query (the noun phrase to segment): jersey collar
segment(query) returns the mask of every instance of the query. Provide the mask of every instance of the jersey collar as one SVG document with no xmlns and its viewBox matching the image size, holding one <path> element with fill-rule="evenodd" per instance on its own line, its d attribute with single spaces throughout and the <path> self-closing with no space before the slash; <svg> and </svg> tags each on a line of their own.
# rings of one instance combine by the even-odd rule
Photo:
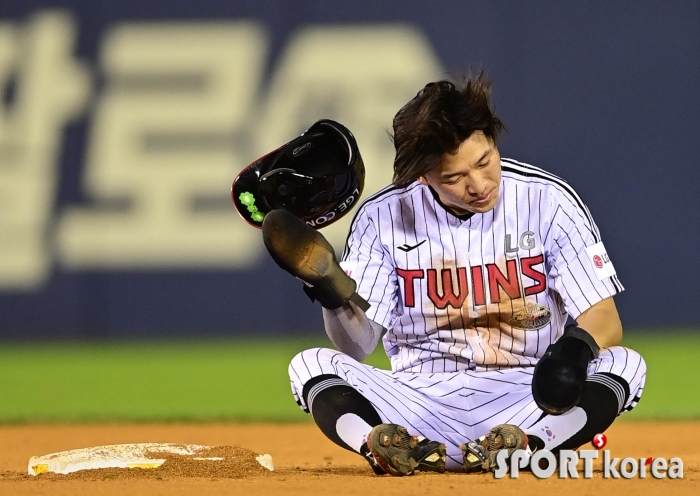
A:
<svg viewBox="0 0 700 496">
<path fill-rule="evenodd" d="M 443 204 L 439 197 L 437 193 L 431 186 L 427 185 L 430 192 L 435 200 L 447 213 L 456 218 L 460 220 L 465 221 L 470 219 L 476 214 L 473 212 L 468 212 L 464 214 L 459 215 L 454 212 L 448 207 Z"/>
</svg>

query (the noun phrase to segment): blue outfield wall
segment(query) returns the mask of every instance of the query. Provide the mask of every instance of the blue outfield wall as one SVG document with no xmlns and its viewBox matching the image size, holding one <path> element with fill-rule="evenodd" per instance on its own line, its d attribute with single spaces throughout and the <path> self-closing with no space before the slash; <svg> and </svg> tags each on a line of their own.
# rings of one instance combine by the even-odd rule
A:
<svg viewBox="0 0 700 496">
<path fill-rule="evenodd" d="M 0 339 L 101 338 L 306 333 L 322 329 L 319 307 L 308 302 L 298 282 L 277 268 L 264 251 L 259 232 L 243 223 L 230 205 L 229 190 L 232 179 L 248 162 L 289 140 L 319 118 L 336 118 L 354 131 L 369 171 L 365 197 L 390 181 L 393 153 L 387 134 L 394 113 L 428 81 L 481 68 L 493 79 L 494 106 L 509 128 L 500 145 L 502 155 L 538 165 L 570 181 L 591 210 L 626 291 L 615 300 L 627 328 L 697 327 L 700 272 L 700 10 L 699 2 L 417 1 L 209 1 L 3 0 L 0 7 Z M 322 231 L 341 250 L 349 218 Z"/>
</svg>

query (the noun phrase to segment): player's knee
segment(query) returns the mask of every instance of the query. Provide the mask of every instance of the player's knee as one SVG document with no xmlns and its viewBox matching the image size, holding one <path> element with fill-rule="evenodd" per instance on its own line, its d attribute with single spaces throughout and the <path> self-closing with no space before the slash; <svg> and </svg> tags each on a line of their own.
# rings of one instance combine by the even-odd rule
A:
<svg viewBox="0 0 700 496">
<path fill-rule="evenodd" d="M 311 348 L 303 351 L 294 356 L 289 365 L 288 370 L 289 375 L 292 382 L 299 382 L 303 384 L 313 377 L 325 374 L 335 374 L 334 358 L 337 360 L 338 351 L 326 348 Z"/>
<path fill-rule="evenodd" d="M 641 377 L 646 375 L 647 366 L 645 361 L 641 354 L 629 348 L 625 348 L 625 350 L 627 355 L 628 365 L 621 375 L 629 382 L 633 382 L 635 378 Z"/>
<path fill-rule="evenodd" d="M 615 346 L 601 350 L 599 357 L 602 362 L 597 368 L 596 372 L 608 372 L 621 377 L 629 384 L 632 394 L 634 394 L 634 390 L 640 383 L 643 387 L 643 379 L 645 378 L 647 369 L 646 363 L 641 354 L 629 348 L 621 346 Z"/>
</svg>

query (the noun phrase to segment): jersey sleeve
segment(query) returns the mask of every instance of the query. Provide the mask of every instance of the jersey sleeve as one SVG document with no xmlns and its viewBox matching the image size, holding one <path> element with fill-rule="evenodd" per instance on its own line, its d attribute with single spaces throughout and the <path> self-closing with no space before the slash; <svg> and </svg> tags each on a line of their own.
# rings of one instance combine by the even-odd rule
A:
<svg viewBox="0 0 700 496">
<path fill-rule="evenodd" d="M 577 196 L 567 193 L 563 193 L 556 197 L 550 235 L 550 248 L 548 260 L 550 267 L 549 271 L 552 285 L 562 298 L 568 313 L 575 319 L 586 310 L 598 302 L 620 292 L 624 289 L 618 279 L 615 270 L 603 244 L 597 227 L 587 208 Z"/>
<path fill-rule="evenodd" d="M 346 273 L 352 277 L 357 283 L 356 292 L 370 303 L 370 307 L 366 313 L 367 317 L 386 328 L 390 327 L 397 317 L 396 313 L 398 298 L 398 285 L 395 266 L 392 258 L 382 244 L 378 219 L 372 214 L 371 209 L 361 208 L 353 221 L 340 265 Z"/>
</svg>

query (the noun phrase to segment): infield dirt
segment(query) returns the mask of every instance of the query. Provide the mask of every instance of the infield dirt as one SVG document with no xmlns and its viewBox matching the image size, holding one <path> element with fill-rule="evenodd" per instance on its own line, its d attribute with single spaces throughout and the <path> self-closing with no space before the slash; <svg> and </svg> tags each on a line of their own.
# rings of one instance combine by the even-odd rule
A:
<svg viewBox="0 0 700 496">
<path fill-rule="evenodd" d="M 324 437 L 312 423 L 290 424 L 167 424 L 113 425 L 36 425 L 0 427 L 0 495 L 110 496 L 181 495 L 201 495 L 213 496 L 234 494 L 269 495 L 340 495 L 424 496 L 430 494 L 489 494 L 524 496 L 563 493 L 570 495 L 653 495 L 700 494 L 700 422 L 619 422 L 607 431 L 608 444 L 613 456 L 622 458 L 679 457 L 684 461 L 684 478 L 655 480 L 648 475 L 645 479 L 603 479 L 599 461 L 593 479 L 537 479 L 530 474 L 522 474 L 518 480 L 495 479 L 489 474 L 419 474 L 413 477 L 397 478 L 375 476 L 363 459 L 334 445 Z M 140 476 L 132 470 L 127 476 L 118 470 L 92 471 L 65 476 L 45 474 L 35 477 L 26 475 L 30 456 L 93 446 L 146 442 L 194 444 L 235 447 L 273 456 L 275 472 L 261 471 L 254 467 L 247 471 L 184 475 L 172 470 Z"/>
</svg>

